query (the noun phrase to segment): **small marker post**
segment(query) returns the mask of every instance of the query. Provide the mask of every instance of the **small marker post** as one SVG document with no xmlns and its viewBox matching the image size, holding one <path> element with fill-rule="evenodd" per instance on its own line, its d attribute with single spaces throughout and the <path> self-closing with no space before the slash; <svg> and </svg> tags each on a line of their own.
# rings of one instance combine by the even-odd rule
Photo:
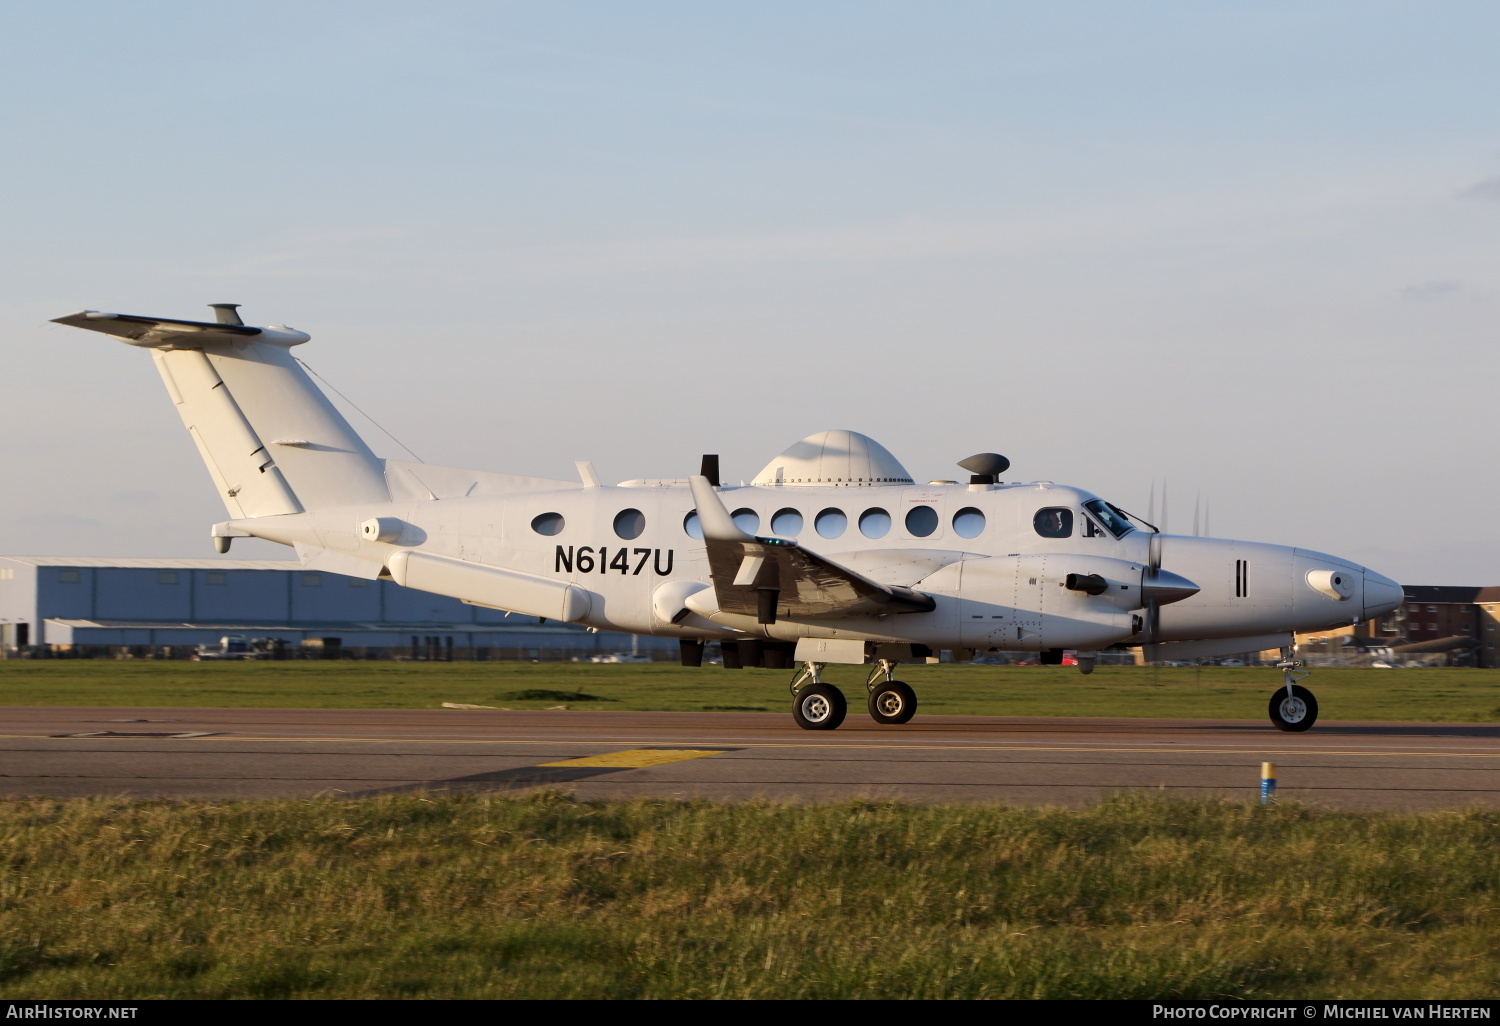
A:
<svg viewBox="0 0 1500 1026">
<path fill-rule="evenodd" d="M 1260 793 L 1261 803 L 1266 804 L 1275 800 L 1277 783 L 1275 763 L 1262 761 L 1261 768 Z"/>
</svg>

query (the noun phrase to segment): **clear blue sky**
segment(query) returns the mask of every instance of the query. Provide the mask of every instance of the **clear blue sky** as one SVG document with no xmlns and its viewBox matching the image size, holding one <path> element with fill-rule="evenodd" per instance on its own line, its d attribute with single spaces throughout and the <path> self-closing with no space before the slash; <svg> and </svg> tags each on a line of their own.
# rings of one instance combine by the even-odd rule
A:
<svg viewBox="0 0 1500 1026">
<path fill-rule="evenodd" d="M 1195 494 L 1211 499 L 1214 533 L 1332 550 L 1411 583 L 1500 583 L 1500 548 L 1487 511 L 1500 507 L 1494 420 L 1500 262 L 1500 8 L 1489 2 L 759 3 L 1 3 L 0 134 L 0 427 L 7 444 L 0 495 L 0 552 L 200 555 L 221 508 L 143 353 L 45 321 L 83 307 L 173 316 L 205 315 L 204 302 L 241 301 L 251 322 L 287 322 L 315 336 L 299 353 L 429 461 L 565 477 L 586 457 L 609 479 L 686 474 L 705 450 L 723 453 L 726 475 L 746 478 L 798 436 L 841 426 L 875 435 L 920 477 L 952 477 L 954 460 L 987 448 L 1010 455 L 1018 478 L 1066 480 L 1140 508 L 1154 479 L 1171 487 L 1173 530 L 1188 530 Z"/>
</svg>

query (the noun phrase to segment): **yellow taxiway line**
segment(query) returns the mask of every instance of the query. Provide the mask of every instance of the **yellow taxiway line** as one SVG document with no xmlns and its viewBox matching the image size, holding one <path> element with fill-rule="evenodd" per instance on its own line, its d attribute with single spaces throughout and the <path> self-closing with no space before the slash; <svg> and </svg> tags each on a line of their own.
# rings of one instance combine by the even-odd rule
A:
<svg viewBox="0 0 1500 1026">
<path fill-rule="evenodd" d="M 635 749 L 619 751 L 572 759 L 538 764 L 545 767 L 643 768 L 725 753 L 723 749 L 709 750 L 684 749 L 680 750 L 652 749 Z"/>
</svg>

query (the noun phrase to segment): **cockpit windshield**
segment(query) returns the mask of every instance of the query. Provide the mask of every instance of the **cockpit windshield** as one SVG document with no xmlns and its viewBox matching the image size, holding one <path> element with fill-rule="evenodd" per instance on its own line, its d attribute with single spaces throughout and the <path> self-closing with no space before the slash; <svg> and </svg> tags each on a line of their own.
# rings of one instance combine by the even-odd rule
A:
<svg viewBox="0 0 1500 1026">
<path fill-rule="evenodd" d="M 1101 525 L 1118 539 L 1136 529 L 1122 511 L 1100 499 L 1093 499 L 1084 503 L 1084 507 L 1092 517 L 1096 518 Z"/>
</svg>

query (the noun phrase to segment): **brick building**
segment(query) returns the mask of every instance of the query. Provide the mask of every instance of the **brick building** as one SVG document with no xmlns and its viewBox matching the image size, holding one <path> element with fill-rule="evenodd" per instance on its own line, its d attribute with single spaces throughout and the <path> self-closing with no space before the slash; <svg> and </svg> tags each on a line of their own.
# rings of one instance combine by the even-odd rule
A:
<svg viewBox="0 0 1500 1026">
<path fill-rule="evenodd" d="M 1367 642 L 1389 647 L 1399 659 L 1405 649 L 1412 654 L 1445 652 L 1447 665 L 1500 668 L 1500 587 L 1448 586 L 1409 586 L 1404 587 L 1406 600 L 1401 607 L 1382 617 L 1340 630 L 1316 632 L 1299 636 L 1299 643 L 1313 645 L 1340 635 L 1353 635 L 1362 645 Z"/>
</svg>

